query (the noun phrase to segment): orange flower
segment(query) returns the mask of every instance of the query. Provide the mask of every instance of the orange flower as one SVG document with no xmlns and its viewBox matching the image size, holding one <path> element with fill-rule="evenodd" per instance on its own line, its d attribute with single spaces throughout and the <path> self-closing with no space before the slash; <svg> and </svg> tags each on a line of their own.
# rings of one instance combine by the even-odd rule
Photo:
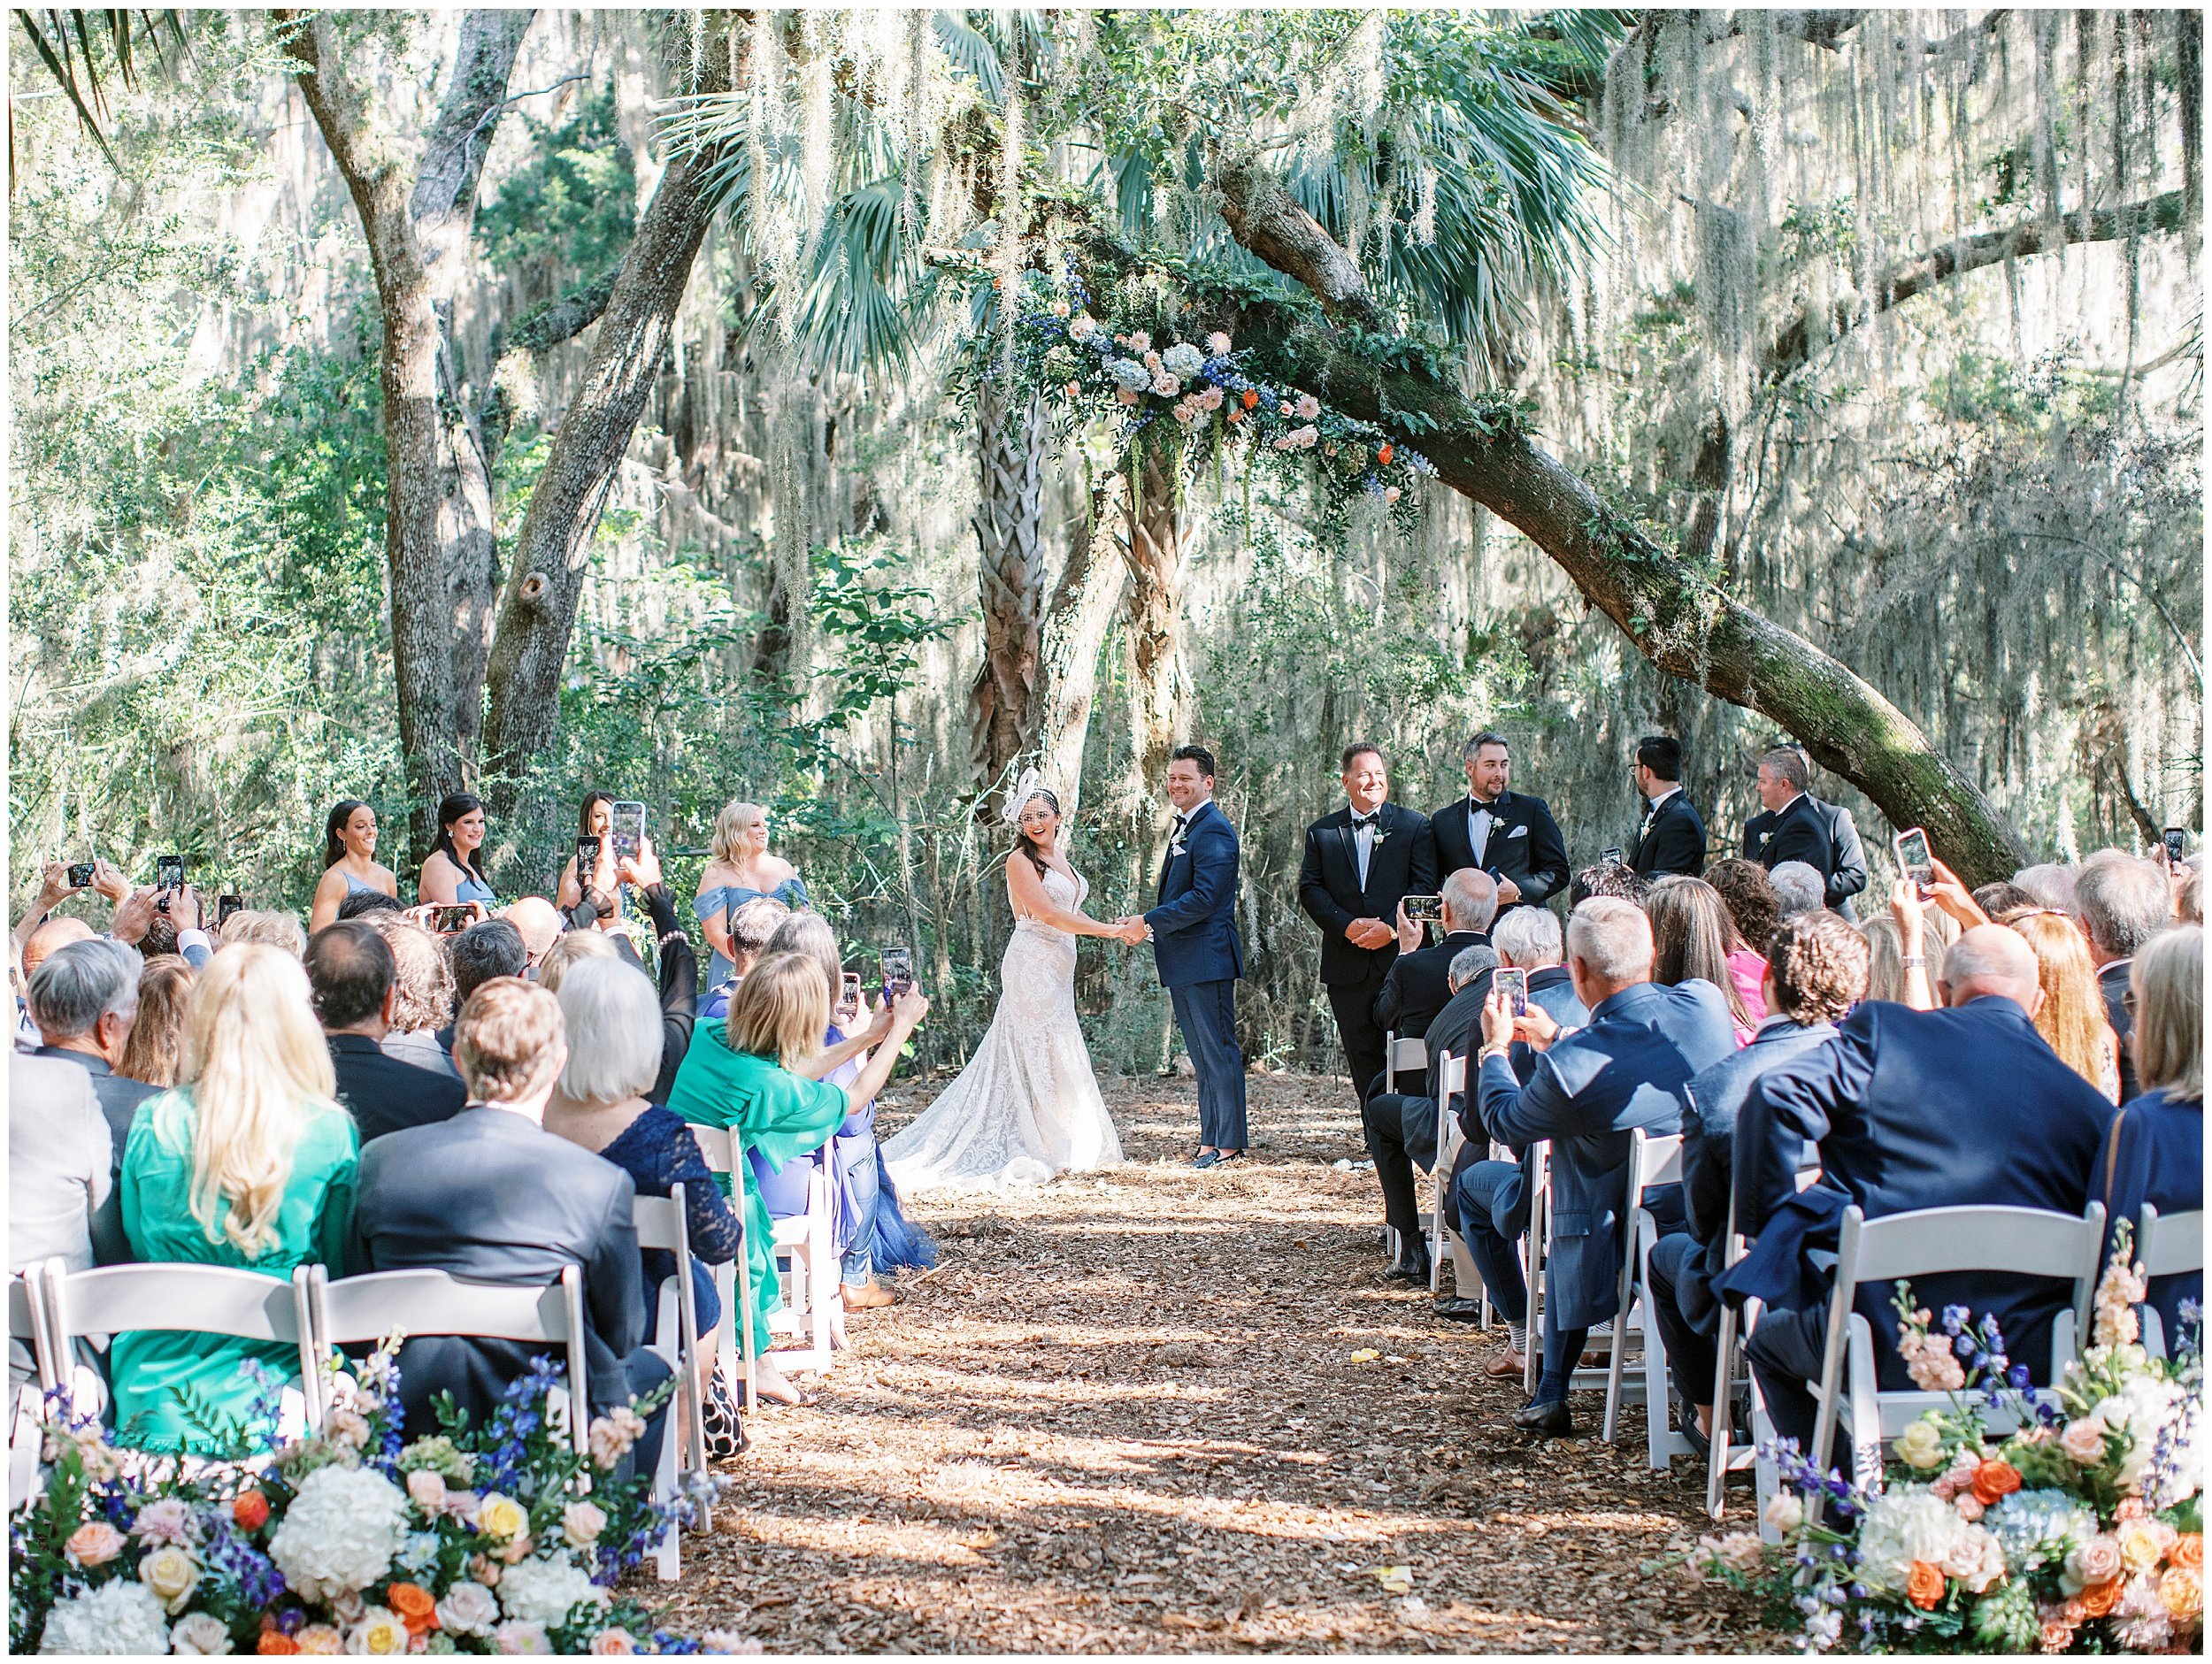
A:
<svg viewBox="0 0 2212 1664">
<path fill-rule="evenodd" d="M 1245 409 L 1249 410 L 1256 407 L 1260 397 L 1256 389 L 1247 388 L 1241 395 L 1241 402 Z"/>
<path fill-rule="evenodd" d="M 403 1621 L 411 1637 L 419 1636 L 437 1626 L 433 1597 L 420 1586 L 400 1581 L 390 1585 L 386 1595 L 386 1604 Z"/>
<path fill-rule="evenodd" d="M 1243 410 L 1240 406 L 1231 405 L 1225 411 L 1225 419 L 1232 424 L 1239 423 L 1242 418 Z"/>
<path fill-rule="evenodd" d="M 234 1499 L 233 1507 L 234 1519 L 240 1527 L 249 1531 L 257 1530 L 268 1521 L 271 1510 L 267 1497 L 259 1489 L 248 1489 Z"/>
<path fill-rule="evenodd" d="M 2003 1497 L 2020 1490 L 2023 1477 L 2016 1468 L 2000 1459 L 1982 1461 L 1974 1472 L 1973 1487 L 1975 1497 L 1985 1507 L 1993 1505 Z"/>
<path fill-rule="evenodd" d="M 1386 441 L 1379 449 L 1377 454 L 1377 463 L 1386 465 L 1391 462 L 1394 454 L 1393 446 Z"/>
<path fill-rule="evenodd" d="M 262 1633 L 258 1640 L 257 1651 L 261 1655 L 296 1655 L 302 1649 L 294 1638 L 280 1630 L 272 1629 Z"/>
<path fill-rule="evenodd" d="M 1907 1590 L 1908 1599 L 1915 1605 L 1924 1609 L 1932 1609 L 1943 1598 L 1947 1581 L 1940 1569 L 1931 1562 L 1915 1560 L 1911 1566 Z"/>
<path fill-rule="evenodd" d="M 2122 1581 L 2117 1577 L 2085 1587 L 2080 1597 L 2084 1616 L 2087 1619 L 2101 1618 L 2108 1615 L 2116 1606 L 2122 1590 Z"/>
<path fill-rule="evenodd" d="M 2202 1536 L 2200 1532 L 2180 1535 L 2170 1551 L 2169 1558 L 2170 1565 L 2200 1571 L 2203 1563 Z"/>
</svg>

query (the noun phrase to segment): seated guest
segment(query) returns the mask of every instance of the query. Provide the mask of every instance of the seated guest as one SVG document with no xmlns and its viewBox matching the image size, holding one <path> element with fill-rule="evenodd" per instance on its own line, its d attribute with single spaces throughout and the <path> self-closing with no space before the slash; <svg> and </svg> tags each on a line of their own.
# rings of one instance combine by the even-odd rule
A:
<svg viewBox="0 0 2212 1664">
<path fill-rule="evenodd" d="M 382 913 L 406 914 L 407 910 L 396 897 L 379 891 L 356 891 L 348 894 L 336 909 L 334 918 L 340 920 L 371 917 Z"/>
<path fill-rule="evenodd" d="M 84 919 L 65 915 L 49 919 L 32 929 L 25 938 L 20 955 L 22 971 L 26 983 L 50 955 L 72 944 L 94 939 L 96 934 Z"/>
<path fill-rule="evenodd" d="M 163 1089 L 176 1085 L 181 1070 L 185 1012 L 196 972 L 180 956 L 170 955 L 144 962 L 138 979 L 138 1003 L 136 1016 L 116 1072 L 127 1079 Z"/>
<path fill-rule="evenodd" d="M 303 956 L 307 937 L 296 915 L 282 910 L 245 910 L 235 912 L 216 932 L 217 949 L 250 942 L 277 947 L 297 958 Z"/>
<path fill-rule="evenodd" d="M 58 1255 L 72 1272 L 128 1258 L 114 1185 L 115 1165 L 107 1117 L 94 1089 L 95 1077 L 67 1061 L 15 1053 L 9 1061 L 9 1271 Z M 35 1364 L 27 1344 L 10 1340 L 10 1392 L 34 1378 Z"/>
<path fill-rule="evenodd" d="M 583 1271 L 588 1399 L 595 1414 L 621 1406 L 667 1378 L 666 1366 L 643 1346 L 646 1311 L 632 1207 L 634 1185 L 625 1170 L 543 1128 L 541 1121 L 569 1057 L 561 1008 L 553 994 L 518 978 L 498 978 L 478 986 L 464 1006 L 455 1029 L 455 1056 L 469 1096 L 468 1107 L 445 1120 L 399 1131 L 372 1143 L 363 1154 L 349 1264 L 358 1273 L 432 1267 L 473 1282 L 533 1286 L 552 1284 L 572 1264 Z M 405 1424 L 434 1426 L 431 1405 L 445 1391 L 480 1425 L 541 1348 L 521 1343 L 426 1335 L 404 1343 L 398 1360 Z M 664 1415 L 656 1411 L 633 1454 L 638 1471 L 651 1471 L 657 1458 Z"/>
<path fill-rule="evenodd" d="M 122 1221 L 133 1260 L 237 1267 L 287 1281 L 300 1263 L 340 1261 L 353 1196 L 358 1144 L 353 1123 L 336 1100 L 331 1060 L 313 1016 L 307 978 L 298 962 L 278 949 L 251 943 L 220 954 L 196 978 L 188 1007 L 181 1085 L 143 1105 L 132 1125 L 120 1177 Z M 298 1348 L 196 1333 L 146 1330 L 119 1334 L 111 1344 L 114 1417 L 120 1441 L 153 1448 L 204 1448 L 209 1434 L 185 1418 L 177 1395 L 188 1388 L 218 1411 L 241 1415 L 258 1391 L 241 1366 L 252 1358 L 280 1380 L 297 1382 Z"/>
<path fill-rule="evenodd" d="M 526 956 L 526 979 L 534 976 L 536 968 L 564 933 L 568 924 L 557 909 L 541 896 L 523 896 L 500 912 L 497 917 L 511 924 L 522 938 Z"/>
<path fill-rule="evenodd" d="M 2034 905 L 2071 916 L 2076 915 L 2076 873 L 2070 866 L 2057 862 L 2030 866 L 2016 872 L 2011 883 L 2029 896 Z"/>
<path fill-rule="evenodd" d="M 2171 924 L 2171 891 L 2158 866 L 2116 850 L 2097 852 L 2085 861 L 2074 893 L 2079 926 L 2087 940 L 2109 1025 L 2119 1041 L 2120 1102 L 2131 1102 L 2139 1088 L 2131 1054 L 2125 1044 L 2133 1021 L 2125 1006 L 2133 957 Z"/>
<path fill-rule="evenodd" d="M 615 942 L 606 934 L 595 930 L 573 929 L 565 933 L 540 962 L 535 980 L 549 993 L 557 994 L 568 970 L 588 958 L 622 959 Z"/>
<path fill-rule="evenodd" d="M 1869 983 L 1865 998 L 1903 1004 L 1918 1010 L 1934 1009 L 1934 984 L 1941 975 L 1942 947 L 1927 934 L 1924 921 L 1916 930 L 1909 924 L 1902 926 L 1893 916 L 1867 918 L 1862 928 L 1870 950 Z M 1919 916 L 1924 913 L 1915 900 L 1908 899 L 1902 903 Z"/>
<path fill-rule="evenodd" d="M 1620 1204 L 1634 1128 L 1665 1135 L 1680 1128 L 1680 1089 L 1692 1077 L 1735 1050 L 1725 998 L 1718 985 L 1695 978 L 1670 989 L 1651 980 L 1655 949 L 1650 922 L 1640 909 L 1624 901 L 1598 897 L 1577 908 L 1567 926 L 1567 962 L 1577 996 L 1591 1015 L 1586 1026 L 1567 1033 L 1538 1006 L 1517 1019 L 1494 985 L 1485 1008 L 1479 1085 L 1480 1115 L 1490 1136 L 1520 1151 L 1540 1139 L 1550 1141 L 1549 1184 L 1555 1208 L 1548 1266 L 1543 1374 L 1532 1399 L 1514 1416 L 1516 1426 L 1540 1437 L 1565 1437 L 1572 1430 L 1566 1394 L 1590 1326 L 1613 1317 L 1622 1254 Z M 1645 1200 L 1663 1230 L 1681 1221 L 1679 1186 L 1665 1186 Z M 1524 1086 L 1507 1061 L 1516 1038 L 1540 1052 Z"/>
<path fill-rule="evenodd" d="M 725 961 L 718 951 L 714 962 L 728 966 L 720 982 L 710 985 L 703 1001 L 700 1016 L 718 1018 L 726 1014 L 733 990 L 764 953 L 768 943 L 792 909 L 772 896 L 756 896 L 732 908 L 727 916 L 728 930 L 725 937 L 734 959 Z"/>
<path fill-rule="evenodd" d="M 2139 1219 L 2147 1201 L 2167 1215 L 2202 1210 L 2203 1131 L 2202 931 L 2186 924 L 2162 934 L 2135 955 L 2131 969 L 2134 1021 L 2131 1039 L 2141 1093 L 2119 1111 L 2116 1136 L 2101 1146 L 2089 1194 L 2107 1205 L 2108 1224 Z M 2198 1272 L 2159 1276 L 2149 1280 L 2148 1302 L 2160 1315 L 2169 1356 L 2177 1353 L 2181 1302 L 2202 1303 L 2202 1275 Z"/>
<path fill-rule="evenodd" d="M 357 920 L 337 922 L 317 934 L 308 945 L 305 963 L 318 1017 L 326 1033 L 334 1070 L 337 1096 L 353 1116 L 363 1144 L 397 1130 L 445 1119 L 462 1108 L 467 1096 L 459 1080 L 391 1057 L 381 1047 L 389 1029 L 397 995 L 395 958 L 381 934 L 366 924 Z"/>
<path fill-rule="evenodd" d="M 1676 1391 L 1684 1404 L 1694 1407 L 1698 1438 L 1710 1435 L 1719 1309 L 1710 1284 L 1725 1269 L 1736 1133 L 1741 1105 L 1762 1074 L 1836 1037 L 1837 1026 L 1866 993 L 1869 953 L 1865 939 L 1839 916 L 1824 909 L 1792 919 L 1771 937 L 1764 1004 L 1770 1012 L 1748 1046 L 1694 1076 L 1684 1093 L 1682 1172 L 1686 1230 L 1661 1236 L 1649 1255 L 1650 1296 Z"/>
<path fill-rule="evenodd" d="M 504 918 L 484 920 L 445 939 L 444 948 L 452 977 L 454 1009 L 457 1014 L 479 985 L 500 978 L 523 978 L 530 962 L 520 931 Z M 454 1047 L 454 1028 L 449 1025 L 435 1035 L 440 1045 L 450 1054 Z"/>
<path fill-rule="evenodd" d="M 653 1086 L 653 1101 L 664 1101 L 689 1046 L 698 1005 L 698 967 L 695 951 L 677 915 L 675 899 L 664 884 L 658 857 L 649 843 L 634 857 L 625 857 L 617 863 L 620 881 L 636 889 L 644 904 L 657 940 L 663 1040 L 662 1062 Z"/>
<path fill-rule="evenodd" d="M 2042 998 L 2033 1018 L 2038 1031 L 2067 1064 L 2115 1103 L 2119 1100 L 2118 1043 L 2109 1024 L 2086 939 L 2070 919 L 2039 909 L 2013 916 L 2006 922 L 2035 952 Z"/>
<path fill-rule="evenodd" d="M 2177 923 L 2195 924 L 2201 926 L 2203 920 L 2201 903 L 2202 873 L 2198 856 L 2193 855 L 2184 868 L 2174 875 L 2175 892 L 2174 917 Z"/>
<path fill-rule="evenodd" d="M 2089 1179 L 2114 1107 L 2050 1049 L 2032 1022 L 2042 997 L 2034 955 L 2018 934 L 2000 925 L 1967 930 L 1947 954 L 1939 992 L 1946 1008 L 1922 1013 L 1884 1001 L 1863 1002 L 1841 1025 L 1838 1038 L 1761 1077 L 1742 1107 L 1735 1149 L 1738 1230 L 1759 1243 L 1723 1283 L 1733 1297 L 1758 1296 L 1768 1305 L 1747 1344 L 1777 1431 L 1806 1447 L 1814 1425 L 1815 1399 L 1805 1384 L 1819 1376 L 1827 1317 L 1825 1291 L 1808 1254 L 1833 1245 L 1841 1207 L 1855 1203 L 1870 1219 L 1940 1206 L 2016 1206 L 2080 1216 L 2089 1199 Z M 1997 1320 L 2013 1361 L 2047 1384 L 2052 1321 L 2070 1291 L 2055 1283 L 1995 1272 L 1915 1278 L 1915 1299 L 1934 1311 L 1955 1303 Z M 1882 1385 L 1903 1388 L 1909 1381 L 1893 1346 L 1893 1291 L 1886 1285 L 1862 1289 L 1857 1307 L 1872 1326 Z M 1824 1181 L 1801 1197 L 1793 1180 L 1804 1143 L 1818 1145 Z"/>
<path fill-rule="evenodd" d="M 1497 887 L 1489 875 L 1477 868 L 1463 868 L 1448 876 L 1440 887 L 1444 936 L 1434 947 L 1422 947 L 1425 926 L 1406 920 L 1402 904 L 1398 913 L 1399 952 L 1374 1000 L 1373 1015 L 1377 1026 L 1402 1039 L 1425 1037 L 1430 1024 L 1452 995 L 1447 981 L 1449 965 L 1467 947 L 1487 944 L 1489 930 L 1497 912 Z"/>
<path fill-rule="evenodd" d="M 1462 1099 L 1458 1116 L 1464 1141 L 1445 1195 L 1455 1229 L 1468 1249 L 1494 1305 L 1508 1323 L 1509 1348 L 1487 1366 L 1486 1374 L 1502 1378 L 1524 1372 L 1527 1289 L 1514 1244 L 1528 1228 L 1534 1162 L 1526 1149 L 1509 1162 L 1492 1159 L 1490 1135 L 1481 1118 L 1478 1093 Z M 1563 936 L 1557 917 L 1546 909 L 1517 909 L 1493 931 L 1494 946 L 1504 965 L 1527 970 L 1528 1004 L 1545 1012 L 1562 1030 L 1580 1027 L 1589 1019 L 1563 961 Z M 1437 1315 L 1460 1322 L 1479 1322 L 1481 1303 L 1479 1298 L 1437 1301 Z M 1539 1055 L 1524 1042 L 1515 1041 L 1507 1058 L 1517 1079 L 1525 1084 Z M 1479 976 L 1468 989 L 1486 1002 L 1492 978 Z"/>
<path fill-rule="evenodd" d="M 396 977 L 389 1029 L 380 1044 L 387 1055 L 458 1081 L 458 1072 L 437 1034 L 451 1022 L 454 1008 L 454 981 L 451 969 L 434 936 L 396 909 L 373 911 L 359 916 L 383 939 L 394 959 Z"/>
<path fill-rule="evenodd" d="M 1442 1060 L 1448 1053 L 1466 1061 L 1479 1042 L 1476 1026 L 1499 956 L 1492 947 L 1477 940 L 1459 949 L 1449 964 L 1448 1001 L 1428 1029 L 1426 1077 L 1420 1092 L 1384 1092 L 1379 1085 L 1362 1111 L 1369 1149 L 1383 1193 L 1386 1223 L 1399 1234 L 1401 1252 L 1389 1274 L 1421 1289 L 1428 1286 L 1432 1269 L 1426 1238 L 1422 1232 L 1412 1168 L 1432 1169 L 1436 1155 Z M 1507 921 L 1532 913 L 1551 917 L 1548 910 L 1530 908 L 1509 910 Z"/>
<path fill-rule="evenodd" d="M 571 1049 L 544 1118 L 545 1130 L 595 1153 L 629 1174 L 638 1196 L 666 1197 L 676 1184 L 683 1185 L 703 1371 L 697 1384 L 720 1454 L 736 1454 L 741 1434 L 726 1389 L 713 1369 L 714 1331 L 723 1317 L 710 1266 L 729 1262 L 742 1246 L 741 1219 L 710 1175 L 688 1125 L 678 1116 L 645 1098 L 660 1067 L 661 1016 L 651 982 L 609 948 L 603 953 L 571 954 L 561 965 L 557 992 Z M 656 1249 L 641 1254 L 646 1340 L 657 1341 L 658 1291 L 675 1269 L 673 1255 Z M 580 939 L 605 943 L 596 932 L 572 932 L 562 947 Z"/>
<path fill-rule="evenodd" d="M 1721 989 L 1726 1001 L 1739 1046 L 1747 1045 L 1764 1012 L 1763 993 L 1747 1001 L 1736 985 L 1729 956 L 1731 942 L 1729 916 L 1717 890 L 1701 878 L 1671 875 L 1655 881 L 1644 903 L 1655 939 L 1654 982 L 1670 987 L 1692 979 L 1702 979 Z"/>
<path fill-rule="evenodd" d="M 48 956 L 30 980 L 29 1008 L 42 1039 L 37 1055 L 65 1059 L 88 1072 L 111 1132 L 114 1156 L 119 1165 L 138 1105 L 162 1088 L 119 1074 L 138 1014 L 142 960 L 130 949 L 103 938 L 73 943 Z"/>
<path fill-rule="evenodd" d="M 357 800 L 341 800 L 326 815 L 323 856 L 325 868 L 313 893 L 310 920 L 310 930 L 319 932 L 342 916 L 339 906 L 353 893 L 380 893 L 397 901 L 397 881 L 395 873 L 374 861 L 378 832 L 376 817 L 372 806 Z"/>
<path fill-rule="evenodd" d="M 1807 863 L 1793 861 L 1778 863 L 1770 872 L 1770 880 L 1775 889 L 1780 918 L 1785 920 L 1822 909 L 1824 888 L 1819 869 Z"/>
<path fill-rule="evenodd" d="M 1766 968 L 1764 948 L 1780 921 L 1780 903 L 1766 869 L 1755 861 L 1733 856 L 1715 863 L 1703 877 L 1716 889 L 1727 912 L 1732 939 L 1727 959 L 1731 979 L 1748 1008 L 1761 998 Z"/>
<path fill-rule="evenodd" d="M 1647 881 L 1619 860 L 1603 861 L 1576 871 L 1569 883 L 1569 903 L 1571 911 L 1594 895 L 1629 901 L 1640 905 L 1649 886 Z"/>
<path fill-rule="evenodd" d="M 2033 898 L 2008 880 L 2000 880 L 1974 888 L 1970 896 L 1989 919 L 1995 920 L 2014 910 L 2037 906 Z"/>
<path fill-rule="evenodd" d="M 826 1052 L 819 1040 L 829 1026 L 833 992 L 821 966 L 809 955 L 788 954 L 762 958 L 739 985 L 725 1019 L 700 1023 L 667 1106 L 693 1123 L 729 1129 L 741 1154 L 759 1153 L 771 1174 L 820 1146 L 850 1114 L 854 1104 L 877 1098 L 887 1080 L 902 1043 L 929 1007 L 918 987 L 899 994 L 863 1033 Z M 754 1307 L 749 1315 L 758 1368 L 755 1391 L 762 1397 L 786 1403 L 803 1401 L 769 1360 L 769 1320 L 781 1302 L 767 1248 L 772 1225 L 748 1159 L 735 1163 L 744 1177 L 745 1232 Z M 850 1087 L 832 1086 L 816 1077 L 864 1050 L 871 1055 Z"/>
</svg>

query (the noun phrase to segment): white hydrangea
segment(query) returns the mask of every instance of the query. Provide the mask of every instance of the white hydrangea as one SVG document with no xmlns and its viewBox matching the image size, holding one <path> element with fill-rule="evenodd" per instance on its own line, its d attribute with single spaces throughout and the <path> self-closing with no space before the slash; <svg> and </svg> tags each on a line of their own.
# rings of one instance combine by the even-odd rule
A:
<svg viewBox="0 0 2212 1664">
<path fill-rule="evenodd" d="M 588 1573 L 566 1553 L 525 1560 L 503 1572 L 496 1590 L 501 1607 L 510 1619 L 557 1628 L 573 1607 L 581 1603 L 603 1610 L 609 1601 L 606 1591 L 592 1582 Z"/>
<path fill-rule="evenodd" d="M 160 1599 L 141 1582 L 118 1578 L 57 1602 L 47 1617 L 40 1651 L 46 1655 L 127 1655 L 167 1654 L 170 1645 L 170 1623 Z"/>
<path fill-rule="evenodd" d="M 1959 1553 L 1967 1525 L 1949 1500 L 1935 1496 L 1931 1486 L 1902 1484 L 1882 1492 L 1872 1501 L 1861 1531 L 1859 1579 L 1870 1586 L 1901 1591 L 1906 1588 L 1913 1562 L 1920 1560 L 1939 1565 Z"/>
<path fill-rule="evenodd" d="M 1203 365 L 1203 356 L 1196 347 L 1186 342 L 1178 342 L 1162 354 L 1162 367 L 1174 376 L 1187 379 L 1199 373 Z"/>
<path fill-rule="evenodd" d="M 2123 1394 L 2100 1407 L 2111 1406 L 2119 1415 L 2104 1416 L 2108 1425 L 2124 1428 L 2129 1436 L 2129 1447 L 2122 1457 L 2117 1477 L 2126 1488 L 2136 1489 L 2156 1446 L 2160 1429 L 2176 1416 L 2182 1389 L 2146 1371 L 2128 1376 Z"/>
<path fill-rule="evenodd" d="M 1141 392 L 1151 387 L 1152 374 L 1140 361 L 1129 358 L 1111 358 L 1104 361 L 1102 366 L 1107 373 L 1119 387 L 1133 392 Z"/>
<path fill-rule="evenodd" d="M 270 1541 L 267 1552 L 293 1590 L 310 1600 L 324 1600 L 363 1590 L 386 1574 L 407 1537 L 408 1499 L 404 1491 L 373 1469 L 328 1467 L 310 1474 Z"/>
</svg>

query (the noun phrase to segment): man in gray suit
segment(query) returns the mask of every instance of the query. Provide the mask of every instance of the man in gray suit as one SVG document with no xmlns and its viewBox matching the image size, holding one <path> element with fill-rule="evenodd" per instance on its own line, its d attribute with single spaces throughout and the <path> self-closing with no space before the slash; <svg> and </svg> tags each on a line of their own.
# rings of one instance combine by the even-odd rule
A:
<svg viewBox="0 0 2212 1664">
<path fill-rule="evenodd" d="M 667 1378 L 666 1366 L 642 1346 L 645 1318 L 640 1254 L 633 1219 L 634 1182 L 624 1169 L 541 1128 L 543 1111 L 567 1058 L 564 1021 L 553 994 L 517 978 L 501 978 L 478 987 L 455 1025 L 455 1057 L 471 1096 L 468 1106 L 448 1119 L 398 1131 L 370 1141 L 362 1151 L 354 1213 L 352 1267 L 357 1272 L 432 1268 L 475 1281 L 522 1286 L 550 1284 L 572 1263 L 583 1272 L 589 1399 L 596 1413 L 623 1404 Z M 480 1426 L 511 1384 L 527 1373 L 533 1347 L 521 1343 L 427 1336 L 405 1342 L 399 1361 L 405 1425 L 419 1430 L 434 1426 L 431 1402 L 448 1391 Z M 664 1417 L 656 1411 L 633 1454 L 640 1472 L 651 1470 Z"/>
<path fill-rule="evenodd" d="M 86 1071 L 111 1131 L 113 1162 L 119 1170 L 137 1105 L 162 1089 L 115 1074 L 135 1023 L 139 1002 L 139 979 L 144 962 L 136 952 L 111 939 L 95 938 L 72 943 L 48 955 L 30 978 L 28 1012 L 42 1037 L 36 1055 L 66 1061 Z"/>
<path fill-rule="evenodd" d="M 130 1257 L 121 1228 L 109 1131 L 89 1076 L 66 1061 L 13 1052 L 9 1058 L 8 1264 L 12 1273 L 36 1261 L 58 1255 L 71 1272 Z M 27 1346 L 11 1339 L 9 1349 L 11 1390 L 32 1379 L 35 1366 Z M 89 1347 L 81 1341 L 78 1356 L 86 1362 L 95 1361 Z M 81 1402 L 80 1410 L 103 1407 Z"/>
</svg>

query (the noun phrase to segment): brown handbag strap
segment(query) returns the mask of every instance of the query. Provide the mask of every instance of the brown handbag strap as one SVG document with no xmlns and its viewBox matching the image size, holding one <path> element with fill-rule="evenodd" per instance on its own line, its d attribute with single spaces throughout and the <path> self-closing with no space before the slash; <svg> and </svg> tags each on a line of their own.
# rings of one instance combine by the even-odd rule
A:
<svg viewBox="0 0 2212 1664">
<path fill-rule="evenodd" d="M 2114 1223 L 2110 1218 L 2113 1185 L 2120 1132 L 2126 1116 L 2126 1106 L 2122 1106 L 2116 1114 L 2110 1127 L 2105 1159 L 2106 1178 L 2102 1202 L 2106 1211 L 2108 1230 Z"/>
</svg>

